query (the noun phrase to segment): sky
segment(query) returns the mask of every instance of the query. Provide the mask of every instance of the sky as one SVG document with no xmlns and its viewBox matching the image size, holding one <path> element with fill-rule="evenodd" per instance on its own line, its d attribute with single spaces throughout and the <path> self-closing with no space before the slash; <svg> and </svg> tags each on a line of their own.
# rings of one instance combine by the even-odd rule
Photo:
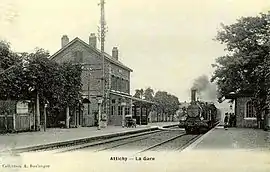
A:
<svg viewBox="0 0 270 172">
<path fill-rule="evenodd" d="M 177 96 L 180 101 L 190 100 L 190 89 L 195 79 L 202 75 L 206 75 L 210 77 L 213 71 L 211 64 L 215 62 L 215 58 L 224 55 L 224 46 L 214 40 L 221 23 L 228 24 L 234 23 L 239 17 L 244 16 L 256 15 L 261 12 L 267 12 L 270 8 L 270 0 L 264 0 L 157 0 L 106 0 L 105 9 L 105 16 L 108 28 L 108 33 L 106 34 L 105 51 L 111 54 L 112 46 L 117 46 L 119 50 L 119 60 L 129 67 L 133 69 L 131 76 L 131 93 L 134 94 L 134 89 L 152 87 L 154 91 L 161 90 L 166 91 Z M 32 51 L 37 47 L 43 48 L 47 50 L 52 54 L 60 49 L 62 35 L 67 34 L 70 40 L 78 37 L 87 42 L 91 32 L 97 33 L 97 29 L 99 24 L 100 13 L 99 0 L 0 0 L 0 38 L 9 41 L 14 51 Z"/>
</svg>

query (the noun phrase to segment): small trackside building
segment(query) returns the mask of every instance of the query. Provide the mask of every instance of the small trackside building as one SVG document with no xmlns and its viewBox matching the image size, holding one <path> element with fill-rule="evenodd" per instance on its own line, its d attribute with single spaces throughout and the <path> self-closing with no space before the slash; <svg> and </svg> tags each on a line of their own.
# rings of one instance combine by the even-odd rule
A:
<svg viewBox="0 0 270 172">
<path fill-rule="evenodd" d="M 248 93 L 232 93 L 225 96 L 225 99 L 233 99 L 235 102 L 235 112 L 234 112 L 236 116 L 236 127 L 241 127 L 245 128 L 245 127 L 249 128 L 253 128 L 257 127 L 257 122 L 256 113 L 252 100 L 253 97 L 252 94 Z"/>
</svg>

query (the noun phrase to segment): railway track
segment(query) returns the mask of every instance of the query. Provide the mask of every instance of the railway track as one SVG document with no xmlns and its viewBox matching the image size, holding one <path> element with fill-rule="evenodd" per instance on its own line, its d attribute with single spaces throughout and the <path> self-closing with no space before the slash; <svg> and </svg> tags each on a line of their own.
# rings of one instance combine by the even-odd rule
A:
<svg viewBox="0 0 270 172">
<path fill-rule="evenodd" d="M 61 145 L 55 144 L 57 145 L 52 144 L 52 145 L 39 146 L 32 148 L 24 148 L 20 149 L 12 150 L 13 153 L 32 153 L 36 152 L 36 153 L 40 152 L 44 152 L 55 153 L 72 151 L 85 148 L 114 142 L 119 141 L 125 140 L 127 139 L 141 137 L 150 135 L 156 133 L 162 132 L 163 131 L 159 129 L 155 129 L 155 130 L 146 131 L 142 132 L 134 132 L 134 134 L 123 135 L 105 138 L 100 138 L 96 139 L 92 138 L 88 139 L 80 139 L 82 140 L 71 142 L 73 141 L 68 141 L 68 143 L 60 144 Z M 172 127 L 167 127 L 166 130 L 171 130 L 167 128 L 178 128 L 174 126 Z"/>
<path fill-rule="evenodd" d="M 202 135 L 187 135 L 184 131 L 180 130 L 172 129 L 165 129 L 167 130 L 162 130 L 158 132 L 152 132 L 147 135 L 143 135 L 131 138 L 114 140 L 109 140 L 98 143 L 91 143 L 76 147 L 72 147 L 65 149 L 59 150 L 55 153 L 62 153 L 76 151 L 80 151 L 84 152 L 88 151 L 94 153 L 108 151 L 116 151 L 114 152 L 123 151 L 135 152 L 135 154 L 138 154 L 149 151 L 168 150 L 176 150 L 180 151 L 186 147 Z"/>
<path fill-rule="evenodd" d="M 144 133 L 134 134 L 136 135 L 125 136 L 109 139 L 104 140 L 96 142 L 89 143 L 81 145 L 64 148 L 58 150 L 57 149 L 55 153 L 62 153 L 80 150 L 89 150 L 93 152 L 109 151 L 113 149 L 117 149 L 120 148 L 120 149 L 124 146 L 132 144 L 137 143 L 144 140 L 150 139 L 156 135 L 163 135 L 172 131 L 168 129 L 165 130 L 160 130 L 152 131 Z"/>
<path fill-rule="evenodd" d="M 149 151 L 162 151 L 166 150 L 170 151 L 172 150 L 177 151 L 181 151 L 200 137 L 202 135 L 192 135 L 186 134 L 183 130 L 176 127 L 168 128 L 165 129 L 161 128 L 157 130 L 140 133 L 122 136 L 99 140 L 94 141 L 77 145 L 69 145 L 62 147 L 56 147 L 45 149 L 29 151 L 26 152 L 46 152 L 54 154 L 58 154 L 72 152 L 74 151 L 79 152 L 88 152 L 95 153 L 109 151 L 125 151 L 134 152 L 131 154 L 138 154 Z"/>
<path fill-rule="evenodd" d="M 195 141 L 203 135 L 193 135 L 183 134 L 170 139 L 166 140 L 165 141 L 158 144 L 152 146 L 146 149 L 139 152 L 137 153 L 140 153 L 148 151 L 181 151 L 183 150 Z"/>
</svg>

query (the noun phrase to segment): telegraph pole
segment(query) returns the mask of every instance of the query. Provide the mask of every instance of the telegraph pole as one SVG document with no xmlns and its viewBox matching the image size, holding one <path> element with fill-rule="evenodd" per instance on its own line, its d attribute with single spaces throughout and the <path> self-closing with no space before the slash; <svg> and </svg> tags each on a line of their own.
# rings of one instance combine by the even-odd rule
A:
<svg viewBox="0 0 270 172">
<path fill-rule="evenodd" d="M 103 100 L 102 104 L 103 104 L 102 112 L 105 112 L 106 114 L 106 108 L 107 100 L 105 82 L 105 61 L 104 52 L 105 36 L 106 30 L 105 25 L 106 27 L 105 17 L 105 13 L 104 6 L 105 2 L 104 0 L 100 0 L 100 4 L 99 2 L 101 12 L 100 19 L 99 35 L 100 39 L 101 46 L 101 50 L 102 68 L 102 96 Z M 101 112 L 100 114 L 99 112 L 98 121 L 98 129 L 100 129 Z"/>
<path fill-rule="evenodd" d="M 104 6 L 105 2 L 104 0 L 100 0 L 100 4 L 99 4 L 101 8 L 100 25 L 100 37 L 101 49 L 102 65 L 102 95 L 104 99 L 105 97 L 105 63 L 104 52 L 105 36 L 105 24 L 106 26 L 105 19 L 105 15 Z"/>
</svg>

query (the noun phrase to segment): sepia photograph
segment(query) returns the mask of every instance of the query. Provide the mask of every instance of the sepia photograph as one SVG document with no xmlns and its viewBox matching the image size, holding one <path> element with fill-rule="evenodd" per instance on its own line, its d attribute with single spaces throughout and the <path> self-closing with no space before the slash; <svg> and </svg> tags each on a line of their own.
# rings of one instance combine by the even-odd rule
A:
<svg viewBox="0 0 270 172">
<path fill-rule="evenodd" d="M 157 172 L 270 172 L 270 0 L 76 0 L 0 0 L 0 172 L 125 172 L 150 171 Z"/>
</svg>

